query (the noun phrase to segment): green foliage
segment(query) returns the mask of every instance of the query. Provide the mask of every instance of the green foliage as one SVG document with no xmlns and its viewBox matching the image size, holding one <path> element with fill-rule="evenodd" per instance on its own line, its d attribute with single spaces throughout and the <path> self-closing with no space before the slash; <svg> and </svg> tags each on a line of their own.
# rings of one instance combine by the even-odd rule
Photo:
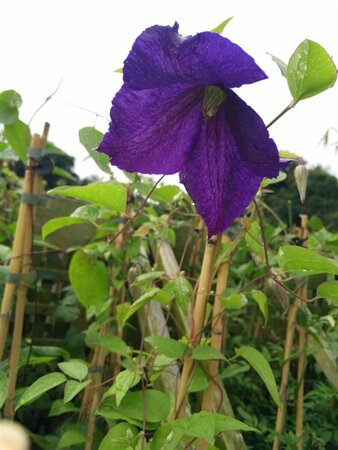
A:
<svg viewBox="0 0 338 450">
<path fill-rule="evenodd" d="M 294 100 L 297 101 L 311 97 L 333 86 L 337 78 L 337 70 L 331 58 L 324 48 L 315 42 L 307 39 L 300 44 L 292 55 L 288 63 L 287 70 L 287 77 L 289 88 Z"/>
</svg>

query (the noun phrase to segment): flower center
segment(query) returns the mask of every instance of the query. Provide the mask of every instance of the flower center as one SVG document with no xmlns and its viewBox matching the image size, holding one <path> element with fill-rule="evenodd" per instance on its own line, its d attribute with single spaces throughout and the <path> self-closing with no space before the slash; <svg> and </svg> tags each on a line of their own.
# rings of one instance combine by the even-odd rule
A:
<svg viewBox="0 0 338 450">
<path fill-rule="evenodd" d="M 202 107 L 203 116 L 206 118 L 210 118 L 216 115 L 217 112 L 226 99 L 226 93 L 220 88 L 216 86 L 206 86 L 204 93 L 204 97 Z"/>
</svg>

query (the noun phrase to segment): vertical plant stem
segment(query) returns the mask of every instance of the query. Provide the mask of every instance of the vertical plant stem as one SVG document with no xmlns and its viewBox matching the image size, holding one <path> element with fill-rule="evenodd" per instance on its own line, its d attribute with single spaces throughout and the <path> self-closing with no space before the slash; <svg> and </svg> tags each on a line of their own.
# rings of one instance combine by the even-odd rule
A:
<svg viewBox="0 0 338 450">
<path fill-rule="evenodd" d="M 295 302 L 290 305 L 287 322 L 285 343 L 284 350 L 284 361 L 282 369 L 282 374 L 280 387 L 279 392 L 281 403 L 278 409 L 277 414 L 275 430 L 278 433 L 282 433 L 284 429 L 287 405 L 287 399 L 286 392 L 288 380 L 290 369 L 290 360 L 292 349 L 294 336 L 294 332 L 297 312 L 297 307 Z M 276 436 L 273 443 L 273 450 L 279 450 L 280 446 L 280 440 L 278 436 Z"/>
<path fill-rule="evenodd" d="M 22 266 L 22 260 L 24 251 L 25 235 L 27 231 L 27 224 L 29 221 L 32 214 L 32 205 L 22 202 L 20 204 L 16 229 L 12 249 L 12 254 L 8 269 L 8 274 L 20 274 Z M 16 283 L 12 281 L 6 282 L 1 306 L 0 319 L 0 361 L 2 361 L 7 337 L 14 295 L 16 290 Z M 23 189 L 23 193 L 32 193 L 33 179 L 34 175 L 31 168 L 27 168 L 25 174 Z"/>
<path fill-rule="evenodd" d="M 9 373 L 7 398 L 4 409 L 4 414 L 5 418 L 13 420 L 15 411 L 15 392 L 18 370 L 24 320 L 25 307 L 28 285 L 28 280 L 21 280 L 17 292 L 17 299 L 15 311 L 14 326 L 11 349 L 9 361 Z M 34 211 L 32 207 L 26 219 L 26 227 L 22 252 L 23 255 L 22 260 L 21 275 L 28 275 L 32 265 L 32 260 L 31 255 L 34 227 Z M 32 148 L 43 148 L 47 139 L 49 124 L 45 124 L 43 136 L 34 135 L 31 144 Z M 32 195 L 38 195 L 40 187 L 40 178 L 36 172 L 32 170 L 32 184 L 30 187 Z M 30 167 L 34 166 L 30 162 Z"/>
<path fill-rule="evenodd" d="M 211 346 L 220 351 L 222 348 L 223 338 L 225 331 L 225 324 L 222 304 L 220 299 L 227 284 L 229 268 L 229 263 L 225 260 L 220 266 L 218 270 L 215 300 L 213 311 L 211 335 Z M 209 376 L 209 387 L 203 392 L 202 403 L 202 410 L 212 412 L 214 407 L 215 383 L 218 376 L 219 366 L 219 360 L 209 360 L 206 369 Z M 197 450 L 208 450 L 208 441 L 202 440 L 197 443 Z M 222 243 L 226 243 L 230 239 L 226 236 L 222 236 Z"/>
<path fill-rule="evenodd" d="M 306 358 L 306 328 L 300 324 L 299 329 L 298 358 L 297 365 L 297 392 L 296 415 L 296 426 L 297 450 L 303 450 L 304 443 L 303 438 L 303 427 L 304 405 L 304 381 Z M 303 243 L 306 239 L 308 234 L 307 225 L 307 215 L 301 215 L 301 224 L 300 237 Z M 307 286 L 300 286 L 300 295 L 303 299 L 307 297 Z M 304 308 L 304 302 L 299 302 L 299 307 Z"/>
<path fill-rule="evenodd" d="M 299 300 L 295 299 L 294 303 L 290 307 L 288 315 L 286 334 L 284 353 L 284 362 L 282 370 L 282 375 L 279 393 L 280 395 L 281 404 L 277 412 L 275 431 L 278 433 L 283 433 L 285 424 L 287 405 L 287 399 L 286 392 L 289 374 L 290 372 L 290 360 L 293 344 L 297 313 L 299 304 Z M 273 444 L 273 450 L 279 450 L 281 444 L 279 436 L 275 436 Z M 306 223 L 302 217 L 302 225 L 300 233 L 300 238 L 305 240 L 306 236 L 304 233 L 305 228 L 303 225 Z M 302 287 L 299 288 L 298 295 L 302 297 Z"/>
<path fill-rule="evenodd" d="M 204 329 L 205 316 L 207 301 L 212 281 L 214 264 L 220 245 L 221 235 L 216 235 L 207 240 L 203 259 L 197 295 L 193 312 L 193 321 L 192 328 L 190 331 L 190 347 L 197 347 Z M 185 357 L 183 363 L 183 367 L 182 374 L 176 399 L 176 407 L 175 418 L 184 417 L 186 408 L 186 395 L 189 384 L 194 371 L 195 364 L 193 358 Z"/>
<path fill-rule="evenodd" d="M 211 346 L 220 351 L 222 350 L 223 337 L 225 332 L 224 326 L 225 324 L 222 304 L 220 299 L 227 286 L 229 268 L 229 264 L 226 260 L 220 266 L 218 270 L 216 292 L 213 313 L 211 335 Z M 214 402 L 214 396 L 215 384 L 213 381 L 218 377 L 219 360 L 212 360 L 208 362 L 207 370 L 210 380 L 209 388 L 204 391 L 202 401 L 202 410 L 208 411 L 212 411 Z M 230 240 L 227 236 L 223 236 L 222 243 L 226 243 Z"/>
</svg>

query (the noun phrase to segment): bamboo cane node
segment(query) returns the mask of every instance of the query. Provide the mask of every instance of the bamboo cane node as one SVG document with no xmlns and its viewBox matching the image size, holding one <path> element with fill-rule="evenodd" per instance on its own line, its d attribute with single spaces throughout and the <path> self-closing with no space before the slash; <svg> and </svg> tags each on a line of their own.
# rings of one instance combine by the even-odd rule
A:
<svg viewBox="0 0 338 450">
<path fill-rule="evenodd" d="M 34 206 L 37 205 L 43 205 L 46 203 L 46 199 L 44 196 L 23 192 L 21 196 L 21 202 L 26 204 Z"/>
<path fill-rule="evenodd" d="M 6 277 L 6 283 L 21 285 L 25 284 L 28 285 L 35 281 L 36 277 L 36 272 L 34 271 L 30 271 L 32 272 L 25 273 L 21 273 L 7 272 Z"/>
<path fill-rule="evenodd" d="M 35 160 L 36 161 L 40 161 L 43 157 L 44 153 L 42 148 L 36 148 L 30 147 L 28 151 L 28 157 Z"/>
<path fill-rule="evenodd" d="M 98 365 L 93 365 L 89 368 L 89 372 L 94 373 L 98 373 L 103 374 L 103 370 L 104 371 L 103 367 L 97 366 Z"/>
</svg>

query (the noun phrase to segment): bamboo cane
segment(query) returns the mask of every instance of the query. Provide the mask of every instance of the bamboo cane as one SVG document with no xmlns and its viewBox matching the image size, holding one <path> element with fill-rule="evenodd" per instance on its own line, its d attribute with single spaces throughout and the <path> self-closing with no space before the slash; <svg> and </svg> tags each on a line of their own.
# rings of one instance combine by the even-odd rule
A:
<svg viewBox="0 0 338 450">
<path fill-rule="evenodd" d="M 224 327 L 225 322 L 224 319 L 223 308 L 220 300 L 223 293 L 226 288 L 227 284 L 229 268 L 229 263 L 226 261 L 220 265 L 218 272 L 217 279 L 216 292 L 213 313 L 211 335 L 211 346 L 220 351 L 222 350 L 223 338 L 225 332 Z M 208 362 L 207 370 L 210 381 L 209 387 L 204 391 L 202 401 L 202 410 L 207 411 L 213 411 L 215 385 L 213 381 L 218 377 L 219 360 L 212 360 Z M 230 240 L 227 236 L 223 236 L 222 243 L 226 243 Z"/>
<path fill-rule="evenodd" d="M 17 299 L 15 312 L 13 336 L 9 361 L 9 373 L 7 398 L 4 409 L 4 417 L 11 420 L 14 418 L 15 406 L 15 391 L 18 371 L 20 351 L 21 347 L 25 308 L 26 299 L 28 286 L 26 281 L 22 281 L 19 285 L 17 292 Z M 32 249 L 33 231 L 34 226 L 33 221 L 34 212 L 32 209 L 30 214 L 28 214 L 26 225 L 26 230 L 24 242 L 24 246 L 22 250 L 23 257 L 22 262 L 22 269 L 21 273 L 24 275 L 29 273 L 31 268 L 32 259 L 30 254 Z M 43 148 L 47 139 L 49 126 L 46 122 L 43 132 L 43 137 L 34 134 L 31 144 L 32 148 Z M 37 195 L 39 192 L 40 182 L 40 178 L 37 173 L 33 170 L 33 179 L 32 194 Z M 31 163 L 29 167 L 33 167 Z"/>
<path fill-rule="evenodd" d="M 228 274 L 229 270 L 229 263 L 225 261 L 220 266 L 218 272 L 217 279 L 216 292 L 212 319 L 211 342 L 211 346 L 221 352 L 223 339 L 225 322 L 224 319 L 223 309 L 220 298 L 221 298 L 223 292 L 227 285 Z M 206 369 L 209 377 L 209 386 L 203 393 L 201 410 L 212 412 L 214 408 L 214 404 L 215 383 L 218 375 L 219 365 L 218 359 L 209 361 Z M 207 450 L 209 445 L 207 441 L 203 440 L 200 440 L 197 445 L 197 450 Z M 226 243 L 230 239 L 226 236 L 222 236 L 222 243 Z"/>
<path fill-rule="evenodd" d="M 193 312 L 193 321 L 192 328 L 190 331 L 190 346 L 195 347 L 199 342 L 204 329 L 205 313 L 208 296 L 211 286 L 213 274 L 213 267 L 220 245 L 221 235 L 216 235 L 207 240 L 203 259 L 197 295 Z M 183 368 L 176 400 L 176 408 L 175 417 L 178 418 L 184 417 L 186 408 L 186 395 L 189 384 L 194 371 L 195 365 L 194 360 L 189 357 L 185 357 L 183 363 Z"/>
<path fill-rule="evenodd" d="M 296 416 L 296 426 L 297 450 L 303 450 L 304 443 L 303 438 L 303 427 L 304 405 L 304 380 L 306 357 L 306 328 L 300 324 L 299 329 L 298 358 L 297 367 L 297 383 Z M 308 233 L 307 226 L 307 215 L 301 215 L 301 225 L 300 236 L 303 242 L 307 237 Z M 307 297 L 307 286 L 303 285 L 300 289 L 300 295 L 303 299 Z M 304 308 L 305 306 L 303 301 L 299 301 L 299 307 Z"/>
<path fill-rule="evenodd" d="M 179 266 L 178 264 L 171 246 L 165 241 L 164 241 L 160 247 L 159 251 L 162 266 L 165 271 L 167 276 L 171 278 L 176 276 L 179 272 Z M 234 413 L 227 393 L 223 385 L 224 384 L 219 384 L 214 392 L 214 410 L 218 411 L 222 414 L 228 415 L 234 418 Z M 227 431 L 222 433 L 220 437 L 224 446 L 228 450 L 241 450 L 245 448 L 244 440 L 240 432 Z M 171 309 L 175 317 L 175 321 L 178 326 L 178 332 L 183 335 L 187 335 L 189 328 L 188 321 L 178 304 L 177 304 L 175 309 Z"/>
<path fill-rule="evenodd" d="M 284 365 L 283 363 L 281 382 L 279 392 L 281 403 L 278 409 L 277 413 L 275 429 L 276 433 L 281 433 L 284 431 L 287 406 L 287 399 L 286 392 L 289 374 L 290 372 L 290 360 L 294 338 L 294 333 L 295 329 L 297 312 L 299 303 L 297 298 L 290 307 L 288 315 L 286 334 L 284 353 Z M 276 435 L 273 444 L 273 450 L 280 450 L 280 439 L 278 435 Z M 307 227 L 303 227 L 304 223 L 302 218 L 302 225 L 300 233 L 300 237 L 304 240 L 305 234 L 303 237 L 303 231 L 301 231 Z M 301 287 L 297 292 L 301 296 L 302 292 Z"/>
</svg>

